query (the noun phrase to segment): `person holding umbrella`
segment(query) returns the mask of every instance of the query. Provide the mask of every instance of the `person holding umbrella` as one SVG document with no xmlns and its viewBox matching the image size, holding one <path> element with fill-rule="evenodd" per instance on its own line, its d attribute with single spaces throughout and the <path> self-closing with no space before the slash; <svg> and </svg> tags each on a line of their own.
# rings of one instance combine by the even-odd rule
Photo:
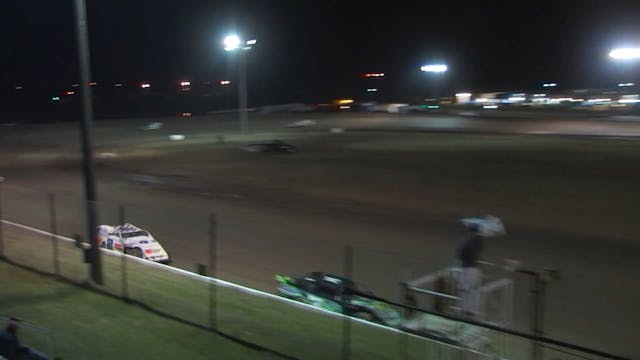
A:
<svg viewBox="0 0 640 360">
<path fill-rule="evenodd" d="M 479 265 L 480 260 L 486 238 L 505 234 L 505 230 L 501 220 L 498 218 L 490 215 L 486 215 L 482 217 L 468 218 L 464 218 L 460 220 L 463 226 L 468 230 L 468 234 L 462 239 L 456 248 L 455 253 L 455 259 L 456 267 L 459 268 L 458 277 L 456 283 L 457 292 L 460 299 L 461 310 L 464 318 L 477 319 L 479 318 L 481 311 L 480 289 L 482 284 L 482 272 Z"/>
</svg>

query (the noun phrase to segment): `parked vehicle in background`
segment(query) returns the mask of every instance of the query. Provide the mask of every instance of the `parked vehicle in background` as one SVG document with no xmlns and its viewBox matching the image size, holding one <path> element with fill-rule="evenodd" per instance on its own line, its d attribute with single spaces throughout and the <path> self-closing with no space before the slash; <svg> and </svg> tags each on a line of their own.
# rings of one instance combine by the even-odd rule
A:
<svg viewBox="0 0 640 360">
<path fill-rule="evenodd" d="M 256 143 L 250 144 L 244 147 L 244 150 L 249 152 L 272 153 L 296 153 L 297 149 L 295 146 L 288 144 L 280 140 L 273 140 L 272 142 L 266 143 Z"/>
</svg>

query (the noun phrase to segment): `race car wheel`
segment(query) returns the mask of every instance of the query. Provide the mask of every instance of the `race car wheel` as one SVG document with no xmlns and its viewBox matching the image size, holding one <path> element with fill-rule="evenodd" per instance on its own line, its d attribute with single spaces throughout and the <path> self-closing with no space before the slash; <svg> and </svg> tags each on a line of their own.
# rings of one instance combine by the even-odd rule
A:
<svg viewBox="0 0 640 360">
<path fill-rule="evenodd" d="M 353 314 L 353 317 L 359 318 L 368 321 L 374 321 L 373 315 L 367 312 L 360 311 Z"/>
<path fill-rule="evenodd" d="M 143 258 L 142 250 L 138 248 L 132 248 L 134 249 L 129 249 L 125 252 L 128 254 L 136 257 Z"/>
</svg>

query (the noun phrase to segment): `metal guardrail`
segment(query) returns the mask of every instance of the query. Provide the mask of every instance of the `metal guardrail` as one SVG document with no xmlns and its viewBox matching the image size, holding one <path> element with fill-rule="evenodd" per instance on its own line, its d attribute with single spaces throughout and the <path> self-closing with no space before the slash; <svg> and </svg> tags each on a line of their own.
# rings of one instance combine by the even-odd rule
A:
<svg viewBox="0 0 640 360">
<path fill-rule="evenodd" d="M 515 330 L 495 325 L 490 323 L 444 314 L 429 310 L 405 304 L 392 301 L 371 295 L 368 298 L 386 303 L 398 307 L 413 311 L 421 312 L 441 317 L 462 323 L 480 327 L 500 332 L 506 334 L 545 344 L 552 345 L 581 352 L 587 354 L 615 360 L 631 360 L 631 359 L 606 352 L 554 339 L 542 336 L 538 336 Z"/>
</svg>

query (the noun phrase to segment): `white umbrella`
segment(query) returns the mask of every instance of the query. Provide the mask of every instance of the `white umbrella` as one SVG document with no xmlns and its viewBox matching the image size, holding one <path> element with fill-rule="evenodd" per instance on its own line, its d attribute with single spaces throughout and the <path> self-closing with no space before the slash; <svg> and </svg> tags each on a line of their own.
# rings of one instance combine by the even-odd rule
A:
<svg viewBox="0 0 640 360">
<path fill-rule="evenodd" d="M 481 217 L 476 217 L 464 218 L 459 221 L 466 227 L 475 228 L 481 236 L 489 237 L 498 236 L 506 234 L 504 226 L 501 220 L 495 216 L 489 215 L 485 215 Z"/>
</svg>

